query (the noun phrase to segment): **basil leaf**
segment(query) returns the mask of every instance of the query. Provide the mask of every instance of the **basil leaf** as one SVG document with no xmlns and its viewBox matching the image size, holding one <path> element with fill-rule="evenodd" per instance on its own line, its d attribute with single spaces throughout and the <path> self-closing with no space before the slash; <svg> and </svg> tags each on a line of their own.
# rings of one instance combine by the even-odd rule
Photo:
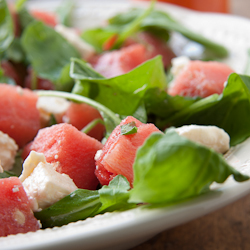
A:
<svg viewBox="0 0 250 250">
<path fill-rule="evenodd" d="M 14 38 L 14 31 L 12 18 L 8 8 L 7 4 L 5 0 L 0 0 L 0 31 L 1 29 L 0 36 L 0 54 L 6 50 L 10 45 L 12 42 Z"/>
<path fill-rule="evenodd" d="M 166 79 L 162 62 L 161 57 L 159 56 L 145 62 L 126 74 L 107 79 L 90 69 L 87 63 L 77 59 L 72 59 L 71 70 L 71 77 L 77 81 L 73 89 L 73 93 L 80 95 L 87 96 L 104 105 L 111 110 L 120 115 L 133 115 L 139 106 L 147 90 L 153 88 L 157 87 L 160 89 L 164 89 L 166 85 Z"/>
<path fill-rule="evenodd" d="M 59 34 L 53 29 L 38 21 L 34 21 L 28 25 L 28 26 L 24 31 L 21 42 L 24 49 L 27 54 L 27 56 L 30 61 L 33 68 L 37 73 L 40 77 L 51 80 L 55 85 L 56 89 L 69 91 L 71 89 L 73 84 L 73 80 L 69 77 L 70 61 L 70 57 L 80 57 L 79 53 L 78 53 L 74 47 L 70 44 Z"/>
<path fill-rule="evenodd" d="M 134 177 L 133 188 L 130 192 L 130 202 L 139 202 L 155 204 L 160 203 L 168 203 L 177 201 L 199 195 L 209 190 L 209 185 L 213 182 L 222 183 L 232 174 L 237 181 L 244 181 L 249 179 L 249 177 L 241 174 L 233 168 L 227 164 L 222 155 L 208 148 L 198 144 L 178 135 L 173 129 L 169 129 L 166 134 L 156 133 L 151 134 L 144 144 L 137 151 L 135 162 L 133 167 L 134 171 Z"/>
<path fill-rule="evenodd" d="M 128 123 L 120 126 L 121 134 L 124 135 L 128 135 L 137 133 L 137 128 L 135 123 L 134 121 L 129 123 Z"/>
</svg>

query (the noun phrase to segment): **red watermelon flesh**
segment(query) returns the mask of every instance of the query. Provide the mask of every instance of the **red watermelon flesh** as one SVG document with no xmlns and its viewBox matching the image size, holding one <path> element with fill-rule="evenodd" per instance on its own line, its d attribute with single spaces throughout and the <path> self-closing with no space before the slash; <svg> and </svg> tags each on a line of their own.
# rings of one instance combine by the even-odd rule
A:
<svg viewBox="0 0 250 250">
<path fill-rule="evenodd" d="M 99 110 L 97 110 L 91 106 L 84 103 L 78 104 L 80 103 L 77 103 L 71 102 L 69 107 L 64 115 L 62 119 L 63 122 L 66 122 L 71 124 L 77 128 L 79 130 L 81 130 L 92 121 L 96 119 L 102 119 L 102 117 L 98 111 Z M 105 126 L 101 124 L 97 124 L 88 134 L 90 136 L 100 141 L 103 138 L 105 130 Z"/>
<path fill-rule="evenodd" d="M 42 153 L 45 155 L 47 162 L 52 163 L 56 163 L 56 170 L 60 173 L 64 173 L 68 175 L 72 178 L 78 188 L 89 189 L 95 189 L 99 183 L 94 173 L 95 167 L 95 163 L 94 158 L 96 151 L 102 149 L 103 145 L 97 140 L 83 133 L 73 126 L 69 124 L 65 123 L 55 125 L 40 130 L 32 143 L 28 145 L 29 150 L 33 150 L 37 152 Z"/>
<path fill-rule="evenodd" d="M 55 27 L 56 26 L 58 22 L 58 18 L 57 17 L 54 13 L 46 11 L 36 10 L 35 9 L 30 11 L 31 14 L 34 18 L 39 20 L 43 22 L 47 25 L 53 27 Z"/>
<path fill-rule="evenodd" d="M 115 50 L 110 52 L 106 52 L 96 57 L 91 58 L 89 62 L 91 63 L 95 70 L 104 76 L 108 78 L 109 78 L 124 74 L 130 71 L 137 66 L 147 60 L 146 53 L 146 48 L 144 45 L 140 44 L 132 44 L 132 45 L 122 48 L 119 50 Z"/>
<path fill-rule="evenodd" d="M 230 74 L 234 72 L 230 67 L 225 64 L 219 62 L 209 61 L 211 62 L 206 62 L 195 60 L 197 61 L 190 61 L 183 69 L 175 78 L 173 82 L 168 89 L 168 93 L 173 96 L 177 95 L 184 96 L 194 97 L 198 96 L 203 98 L 209 96 L 213 94 L 221 94 L 224 88 L 224 84 Z"/>
<path fill-rule="evenodd" d="M 36 231 L 40 229 L 40 225 L 38 221 L 35 217 L 30 207 L 30 204 L 21 182 L 18 177 L 11 177 L 9 178 L 0 179 L 0 212 L 0 236 L 6 236 L 11 234 L 26 233 L 32 231 Z"/>
<path fill-rule="evenodd" d="M 160 38 L 159 38 L 148 32 L 139 32 L 134 38 L 130 38 L 126 41 L 124 46 L 135 43 L 143 44 L 146 46 L 147 54 L 147 59 L 150 59 L 158 55 L 162 55 L 162 60 L 165 68 L 169 67 L 171 64 L 171 60 L 176 56 L 172 50 L 168 46 L 167 42 Z"/>
<path fill-rule="evenodd" d="M 18 86 L 14 86 L 6 84 L 0 84 L 0 131 L 7 133 L 10 137 L 14 139 L 20 148 L 21 148 L 35 137 L 37 133 L 40 128 L 40 116 L 39 112 L 36 108 L 36 104 L 38 97 L 35 93 L 30 90 L 22 88 Z"/>
<path fill-rule="evenodd" d="M 99 180 L 102 185 L 107 185 L 116 175 L 120 174 L 126 177 L 132 186 L 133 180 L 133 165 L 137 149 L 143 144 L 145 140 L 151 133 L 155 132 L 159 132 L 161 131 L 152 124 L 144 124 L 139 121 L 133 117 L 129 116 L 121 122 L 119 126 L 117 126 L 108 139 L 105 145 L 104 145 L 102 153 L 96 162 L 96 168 L 95 173 Z M 137 128 L 137 133 L 132 134 L 128 135 L 121 135 L 120 126 L 126 124 L 131 122 L 135 122 Z"/>
<path fill-rule="evenodd" d="M 164 66 L 166 67 L 170 66 L 171 60 L 175 55 L 169 47 L 168 47 L 166 42 L 161 39 L 156 37 L 149 33 L 145 32 L 141 32 L 134 38 L 130 38 L 126 41 L 121 49 L 108 52 L 104 52 L 103 54 L 96 56 L 92 57 L 89 61 L 97 72 L 108 78 L 124 74 L 130 71 L 144 62 L 158 55 L 162 56 Z M 112 42 L 114 42 L 113 39 L 116 36 L 112 37 Z"/>
</svg>

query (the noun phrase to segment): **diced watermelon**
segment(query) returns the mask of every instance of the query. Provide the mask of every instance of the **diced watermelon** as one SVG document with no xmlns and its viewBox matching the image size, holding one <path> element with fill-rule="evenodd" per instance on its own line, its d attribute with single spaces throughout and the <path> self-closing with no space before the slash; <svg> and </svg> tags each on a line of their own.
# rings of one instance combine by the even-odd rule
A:
<svg viewBox="0 0 250 250">
<path fill-rule="evenodd" d="M 96 57 L 90 59 L 90 61 L 89 61 L 97 72 L 108 78 L 109 78 L 124 74 L 128 72 L 145 61 L 147 60 L 146 53 L 146 48 L 144 45 L 140 44 L 132 44 L 132 45 L 122 48 L 119 50 L 115 50 L 110 52 L 106 52 Z"/>
<path fill-rule="evenodd" d="M 0 84 L 0 131 L 7 133 L 10 137 L 14 139 L 20 148 L 21 148 L 35 137 L 37 133 L 40 128 L 40 116 L 39 112 L 36 108 L 36 104 L 38 97 L 35 93 L 28 89 L 24 89 L 18 86 L 14 86 L 6 84 Z"/>
<path fill-rule="evenodd" d="M 126 41 L 124 45 L 121 49 L 108 52 L 104 52 L 103 54 L 96 56 L 92 57 L 89 61 L 97 72 L 108 78 L 124 74 L 130 71 L 142 63 L 158 55 L 162 55 L 163 59 L 164 66 L 166 67 L 170 65 L 171 60 L 175 55 L 163 40 L 159 39 L 148 33 L 145 32 L 138 34 L 137 39 L 131 38 Z M 114 43 L 115 36 L 108 40 L 104 46 L 108 48 Z"/>
<path fill-rule="evenodd" d="M 173 83 L 169 86 L 168 93 L 173 96 L 177 95 L 184 96 L 194 97 L 198 96 L 203 98 L 213 94 L 221 94 L 224 88 L 224 84 L 230 74 L 234 72 L 230 67 L 225 64 L 218 62 L 212 61 L 206 62 L 195 60 L 197 61 L 190 61 L 181 71 L 174 79 Z"/>
<path fill-rule="evenodd" d="M 38 221 L 35 217 L 30 207 L 30 204 L 21 182 L 18 177 L 11 177 L 9 178 L 0 179 L 0 212 L 0 236 L 6 236 L 11 234 L 26 233 L 32 231 L 36 231 L 40 229 L 40 225 Z"/>
<path fill-rule="evenodd" d="M 37 10 L 33 9 L 35 10 L 31 10 L 30 13 L 34 18 L 39 20 L 52 27 L 55 27 L 57 25 L 58 21 L 56 14 L 52 13 L 52 12 Z"/>
<path fill-rule="evenodd" d="M 63 122 L 66 122 L 71 124 L 77 128 L 78 130 L 82 129 L 92 121 L 96 119 L 102 119 L 102 117 L 98 111 L 99 110 L 97 110 L 91 106 L 84 103 L 78 104 L 80 103 L 77 103 L 71 102 L 69 107 L 64 115 L 62 119 Z M 88 134 L 90 136 L 100 141 L 103 138 L 105 130 L 105 126 L 101 124 L 97 124 Z"/>
<path fill-rule="evenodd" d="M 158 55 L 162 55 L 162 60 L 165 68 L 169 67 L 171 64 L 171 59 L 175 57 L 176 56 L 172 50 L 171 50 L 166 41 L 148 32 L 139 32 L 135 37 L 131 38 L 130 38 L 126 41 L 124 46 L 135 43 L 145 44 L 147 51 L 147 59 L 150 59 Z"/>
<path fill-rule="evenodd" d="M 42 153 L 45 155 L 47 162 L 52 163 L 56 163 L 56 170 L 60 173 L 64 173 L 68 175 L 72 178 L 78 188 L 89 189 L 95 189 L 99 183 L 94 173 L 95 169 L 95 164 L 94 157 L 97 151 L 101 149 L 103 146 L 99 141 L 83 133 L 73 126 L 69 124 L 65 123 L 55 125 L 40 130 L 32 143 L 27 146 L 29 150 L 33 150 L 37 152 Z M 26 155 L 28 151 L 25 149 Z"/>
<path fill-rule="evenodd" d="M 133 165 L 137 149 L 142 145 L 145 140 L 151 133 L 156 132 L 162 132 L 152 124 L 146 124 L 142 123 L 133 117 L 129 116 L 122 121 L 115 129 L 110 136 L 107 141 L 103 148 L 102 154 L 100 156 L 96 161 L 96 168 L 95 173 L 97 177 L 102 185 L 107 185 L 116 175 L 120 174 L 126 177 L 132 186 L 133 180 Z M 131 122 L 135 122 L 136 127 L 138 128 L 136 133 L 127 135 L 122 135 L 120 130 L 120 126 Z"/>
</svg>

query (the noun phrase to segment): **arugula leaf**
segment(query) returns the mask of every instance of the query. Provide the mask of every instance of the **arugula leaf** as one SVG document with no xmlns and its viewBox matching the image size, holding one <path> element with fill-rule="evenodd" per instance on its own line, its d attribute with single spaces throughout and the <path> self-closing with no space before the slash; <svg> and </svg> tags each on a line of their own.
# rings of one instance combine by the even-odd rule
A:
<svg viewBox="0 0 250 250">
<path fill-rule="evenodd" d="M 12 18 L 8 8 L 7 4 L 5 0 L 0 0 L 0 31 L 1 29 L 0 36 L 0 54 L 6 50 L 10 45 L 12 42 L 14 38 L 14 30 Z"/>
<path fill-rule="evenodd" d="M 231 147 L 243 141 L 250 136 L 250 78 L 247 76 L 242 76 L 234 73 L 229 76 L 226 87 L 225 87 L 222 95 L 218 95 L 216 94 L 200 100 L 178 112 L 170 117 L 166 117 L 165 124 L 169 124 L 176 127 L 189 124 L 206 125 L 215 125 L 225 130 L 229 134 Z"/>
<path fill-rule="evenodd" d="M 186 108 L 197 101 L 201 99 L 202 98 L 193 98 L 178 96 L 169 96 L 165 90 L 161 90 L 157 88 L 155 88 L 147 91 L 144 97 L 144 101 L 146 106 L 147 113 L 157 115 L 155 116 L 163 118 L 165 117 L 169 117 L 179 111 L 185 108 Z"/>
<path fill-rule="evenodd" d="M 129 25 L 125 25 L 121 30 L 119 33 L 118 39 L 116 41 L 113 47 L 114 48 L 119 48 L 127 38 L 139 31 L 140 29 L 141 24 L 143 21 L 151 12 L 153 10 L 155 1 L 151 1 L 150 7 L 148 9 L 144 10 L 129 23 Z M 119 28 L 121 28 L 120 26 Z"/>
<path fill-rule="evenodd" d="M 177 32 L 189 39 L 198 43 L 202 45 L 213 55 L 213 54 L 218 57 L 227 57 L 228 53 L 227 49 L 223 46 L 210 40 L 199 34 L 190 30 L 176 20 L 167 13 L 158 10 L 154 10 L 141 21 L 140 29 L 143 30 L 154 30 L 154 29 L 167 32 L 173 32 L 171 31 Z M 136 8 L 127 12 L 119 14 L 109 19 L 109 26 L 118 28 L 118 27 L 122 28 L 123 27 L 130 24 L 143 13 L 143 9 Z"/>
<path fill-rule="evenodd" d="M 38 21 L 34 21 L 28 25 L 28 26 L 24 31 L 21 42 L 23 47 L 32 66 L 39 76 L 43 78 L 51 80 L 55 85 L 56 89 L 63 90 L 70 90 L 73 84 L 73 80 L 69 76 L 70 62 L 70 58 L 73 57 L 80 58 L 80 56 L 76 49 L 70 44 L 59 34 L 53 29 Z"/>
<path fill-rule="evenodd" d="M 147 90 L 156 87 L 163 90 L 166 86 L 166 79 L 162 63 L 161 56 L 156 57 L 147 61 L 126 74 L 107 79 L 102 76 L 89 67 L 88 64 L 78 59 L 72 59 L 70 75 L 77 81 L 73 89 L 73 93 L 80 95 L 87 96 L 104 105 L 117 114 L 126 116 L 134 114 L 141 103 L 141 101 Z"/>
<path fill-rule="evenodd" d="M 36 218 L 41 221 L 43 228 L 58 226 L 61 226 L 81 219 L 85 219 L 98 210 L 101 205 L 99 199 L 99 195 L 98 191 L 87 190 L 83 189 L 78 189 L 69 195 L 65 197 L 51 206 L 39 212 L 34 213 Z"/>
<path fill-rule="evenodd" d="M 134 171 L 134 177 L 133 188 L 130 192 L 130 197 L 129 202 L 139 202 L 155 204 L 160 203 L 168 203 L 196 196 L 209 190 L 209 185 L 213 182 L 222 183 L 232 174 L 237 181 L 241 182 L 249 179 L 249 177 L 241 174 L 233 168 L 224 160 L 223 156 L 208 148 L 193 142 L 177 134 L 173 129 L 169 129 L 166 134 L 156 133 L 151 134 L 143 145 L 138 149 L 133 167 Z"/>
</svg>

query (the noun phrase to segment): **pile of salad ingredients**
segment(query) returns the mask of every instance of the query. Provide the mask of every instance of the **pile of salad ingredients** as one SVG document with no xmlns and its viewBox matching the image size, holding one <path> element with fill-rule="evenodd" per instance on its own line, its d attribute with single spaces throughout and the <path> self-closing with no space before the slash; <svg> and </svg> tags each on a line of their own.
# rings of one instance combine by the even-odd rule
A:
<svg viewBox="0 0 250 250">
<path fill-rule="evenodd" d="M 229 165 L 222 156 L 230 147 L 239 144 L 250 136 L 250 78 L 245 75 L 239 75 L 227 65 L 217 61 L 228 55 L 227 49 L 188 29 L 169 15 L 154 8 L 154 2 L 146 9 L 132 9 L 110 18 L 104 26 L 82 31 L 73 28 L 69 22 L 73 7 L 72 2 L 64 2 L 54 14 L 37 10 L 28 10 L 24 0 L 18 1 L 13 6 L 4 0 L 0 0 L 0 56 L 1 61 L 0 82 L 0 190 L 0 236 L 34 231 L 45 228 L 63 225 L 107 212 L 127 210 L 140 206 L 160 205 L 165 206 L 186 200 L 211 191 L 209 187 L 213 182 L 222 183 L 231 175 L 240 182 L 250 179 Z M 184 57 L 176 57 L 168 42 L 173 32 L 177 32 L 204 47 L 203 60 L 194 60 Z"/>
</svg>

